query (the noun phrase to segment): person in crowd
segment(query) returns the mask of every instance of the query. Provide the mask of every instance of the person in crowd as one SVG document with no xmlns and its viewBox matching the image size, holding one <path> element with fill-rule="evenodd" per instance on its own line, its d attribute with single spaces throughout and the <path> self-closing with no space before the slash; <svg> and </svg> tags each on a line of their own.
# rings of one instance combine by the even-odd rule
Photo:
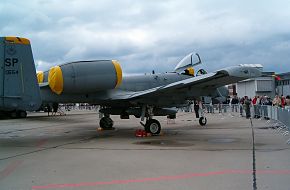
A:
<svg viewBox="0 0 290 190">
<path fill-rule="evenodd" d="M 260 100 L 261 102 L 261 97 L 259 96 L 257 96 L 256 107 L 257 107 L 256 112 L 257 110 L 256 117 L 256 118 L 260 118 L 261 114 L 261 104 Z"/>
<path fill-rule="evenodd" d="M 211 112 L 210 103 L 211 105 L 211 98 L 207 97 L 204 97 L 203 100 L 204 103 L 208 114 L 209 113 Z"/>
<path fill-rule="evenodd" d="M 250 110 L 251 102 L 248 98 L 248 96 L 245 96 L 244 104 L 245 108 L 246 117 L 248 120 L 251 116 Z"/>
<path fill-rule="evenodd" d="M 265 105 L 269 106 L 272 106 L 272 99 L 271 98 L 267 96 L 267 104 Z M 269 114 L 266 119 L 269 120 L 270 118 Z M 267 111 L 268 111 L 268 110 L 267 109 Z"/>
<path fill-rule="evenodd" d="M 239 103 L 239 101 L 237 95 L 234 95 L 231 101 L 232 111 L 233 113 L 234 111 L 237 112 L 237 107 Z"/>
<path fill-rule="evenodd" d="M 213 98 L 211 98 L 210 101 L 210 106 L 209 104 L 210 112 L 210 113 L 214 113 L 214 109 Z"/>
<path fill-rule="evenodd" d="M 273 107 L 274 106 L 281 107 L 281 98 L 277 95 L 276 95 L 272 102 Z"/>
<path fill-rule="evenodd" d="M 281 107 L 284 108 L 286 104 L 286 100 L 284 96 L 282 94 L 281 99 Z"/>
<path fill-rule="evenodd" d="M 227 106 L 229 105 L 230 101 L 230 96 L 228 96 L 223 103 L 223 110 L 225 114 L 227 111 Z"/>
<path fill-rule="evenodd" d="M 196 99 L 194 102 L 194 109 L 196 116 L 196 118 L 199 118 L 199 110 L 200 108 L 199 103 Z"/>
<path fill-rule="evenodd" d="M 287 94 L 285 101 L 285 109 L 290 110 L 290 96 L 288 95 Z"/>
<path fill-rule="evenodd" d="M 269 100 L 267 96 L 265 95 L 263 96 L 262 96 L 260 100 L 261 108 L 261 116 L 263 116 L 266 120 L 268 117 L 268 110 Z"/>
<path fill-rule="evenodd" d="M 220 114 L 222 111 L 222 104 L 223 104 L 221 100 L 219 100 L 218 105 L 218 110 Z"/>
<path fill-rule="evenodd" d="M 272 101 L 270 97 L 267 96 L 268 105 L 267 103 L 267 105 L 271 106 L 272 105 Z"/>
<path fill-rule="evenodd" d="M 256 118 L 257 106 L 256 108 L 257 96 L 255 96 L 252 100 L 252 104 L 254 107 L 254 115 L 255 113 L 254 118 Z"/>
<path fill-rule="evenodd" d="M 243 97 L 241 98 L 240 98 L 239 102 L 240 116 L 243 117 L 243 109 L 245 98 Z"/>
<path fill-rule="evenodd" d="M 260 103 L 260 99 L 259 96 L 255 96 L 252 100 L 252 104 L 254 108 L 254 118 L 259 118 L 260 116 L 259 110 L 260 106 L 259 107 Z"/>
</svg>

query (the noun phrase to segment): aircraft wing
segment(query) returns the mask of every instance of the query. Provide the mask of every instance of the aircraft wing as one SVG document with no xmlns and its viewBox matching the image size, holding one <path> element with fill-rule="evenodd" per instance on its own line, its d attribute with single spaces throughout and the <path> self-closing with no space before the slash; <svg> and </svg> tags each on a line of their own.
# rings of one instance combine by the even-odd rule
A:
<svg viewBox="0 0 290 190">
<path fill-rule="evenodd" d="M 114 94 L 111 98 L 113 100 L 132 100 L 138 98 L 145 98 L 157 96 L 161 93 L 167 93 L 185 90 L 187 88 L 205 89 L 208 88 L 217 88 L 229 84 L 236 83 L 236 82 L 250 78 L 253 78 L 261 76 L 261 71 L 255 67 L 237 66 L 233 66 L 235 67 L 230 67 L 219 70 L 218 71 L 202 75 L 179 81 L 166 85 L 153 88 L 147 90 L 134 92 L 130 92 Z"/>
</svg>

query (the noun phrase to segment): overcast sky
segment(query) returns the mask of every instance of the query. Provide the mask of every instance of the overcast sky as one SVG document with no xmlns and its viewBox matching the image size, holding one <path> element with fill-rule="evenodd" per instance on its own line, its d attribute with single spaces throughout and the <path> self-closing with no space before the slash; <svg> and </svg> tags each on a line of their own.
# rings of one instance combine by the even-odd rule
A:
<svg viewBox="0 0 290 190">
<path fill-rule="evenodd" d="M 153 69 L 158 72 L 172 71 L 177 63 L 187 54 L 193 51 L 200 53 L 205 69 L 212 71 L 223 67 L 247 63 L 263 64 L 265 71 L 290 72 L 290 1 L 286 0 L 245 0 L 241 1 L 225 0 L 177 0 L 173 1 L 157 0 L 72 0 L 0 0 L 0 30 L 1 36 L 16 36 L 25 37 L 31 40 L 37 70 L 45 70 L 54 65 L 71 61 L 101 59 L 115 59 L 119 60 L 125 73 L 149 72 Z"/>
</svg>

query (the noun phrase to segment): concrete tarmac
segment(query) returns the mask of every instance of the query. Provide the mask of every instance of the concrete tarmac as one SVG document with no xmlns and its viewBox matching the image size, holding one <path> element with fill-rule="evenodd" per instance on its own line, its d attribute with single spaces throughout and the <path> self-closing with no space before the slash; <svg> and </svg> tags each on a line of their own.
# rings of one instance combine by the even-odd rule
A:
<svg viewBox="0 0 290 190">
<path fill-rule="evenodd" d="M 30 113 L 26 119 L 0 120 L 0 190 L 61 189 L 66 190 L 90 190 L 94 189 L 107 190 L 116 189 L 137 190 L 185 190 L 192 189 L 205 190 L 209 189 L 214 190 L 253 189 L 290 190 L 290 145 L 286 143 L 290 137 L 285 130 L 275 128 L 276 122 L 266 122 L 266 120 L 253 119 L 254 138 L 255 142 L 253 147 L 252 131 L 250 120 L 240 116 L 227 113 L 223 114 L 207 114 L 208 122 L 206 127 L 200 127 L 193 113 L 179 113 L 177 119 L 168 121 L 165 117 L 155 117 L 162 124 L 162 135 L 147 137 L 135 137 L 135 130 L 141 129 L 140 120 L 133 117 L 129 120 L 120 120 L 118 116 L 113 116 L 115 130 L 107 131 L 98 131 L 98 115 L 92 111 L 69 111 L 66 116 L 48 116 L 43 113 Z"/>
</svg>

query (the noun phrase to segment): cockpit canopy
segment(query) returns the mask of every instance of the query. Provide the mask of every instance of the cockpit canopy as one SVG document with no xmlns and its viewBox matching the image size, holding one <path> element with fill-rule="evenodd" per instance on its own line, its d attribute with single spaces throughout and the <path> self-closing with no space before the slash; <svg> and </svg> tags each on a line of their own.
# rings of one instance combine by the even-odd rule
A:
<svg viewBox="0 0 290 190">
<path fill-rule="evenodd" d="M 200 57 L 198 53 L 193 53 L 193 52 L 189 54 L 182 59 L 177 65 L 174 70 L 176 72 L 181 72 L 187 69 L 188 68 L 194 68 L 192 67 L 198 65 L 202 63 Z"/>
</svg>

